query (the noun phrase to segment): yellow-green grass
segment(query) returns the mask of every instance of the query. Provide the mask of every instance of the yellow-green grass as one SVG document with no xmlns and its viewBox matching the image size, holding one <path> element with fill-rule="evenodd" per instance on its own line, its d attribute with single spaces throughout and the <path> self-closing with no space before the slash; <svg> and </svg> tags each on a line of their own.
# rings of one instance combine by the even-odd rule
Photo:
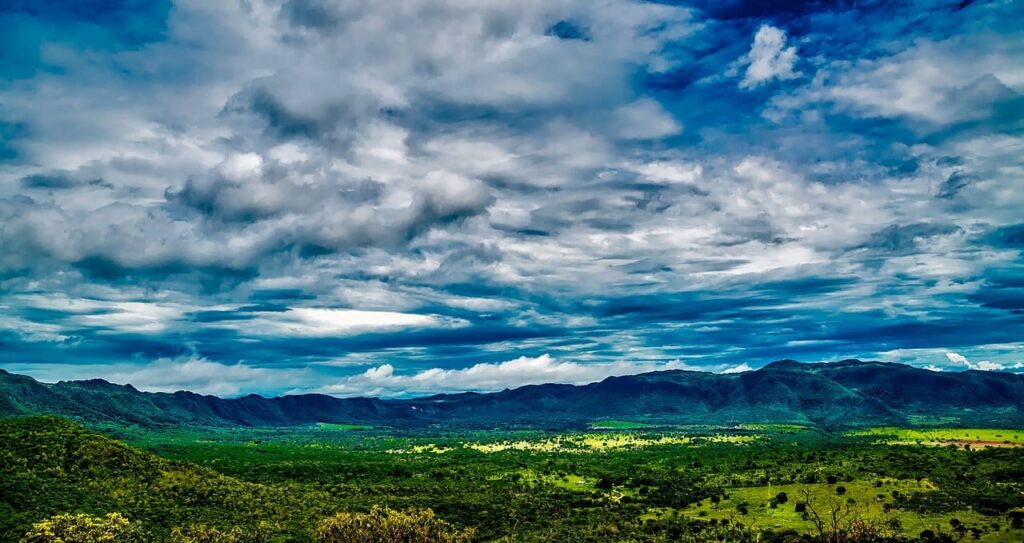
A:
<svg viewBox="0 0 1024 543">
<path fill-rule="evenodd" d="M 969 445 L 974 448 L 983 447 L 1008 446 L 1024 446 L 1024 429 L 966 428 L 910 428 L 880 427 L 848 432 L 849 436 L 858 436 L 877 437 L 879 442 L 890 444 L 931 445 Z"/>
<path fill-rule="evenodd" d="M 811 427 L 805 425 L 797 424 L 769 423 L 755 423 L 751 424 L 740 424 L 738 427 L 743 430 L 753 431 L 765 433 L 797 433 L 810 431 Z"/>
<path fill-rule="evenodd" d="M 413 445 L 407 448 L 397 449 L 391 449 L 386 452 L 393 454 L 422 454 L 426 453 L 435 454 L 442 454 L 454 450 L 453 448 L 430 443 L 429 444 Z"/>
<path fill-rule="evenodd" d="M 590 423 L 590 428 L 594 430 L 630 430 L 647 428 L 651 427 L 651 425 L 644 423 L 622 420 L 598 420 Z"/>
<path fill-rule="evenodd" d="M 317 424 L 317 428 L 321 430 L 334 431 L 342 431 L 365 430 L 371 430 L 373 427 L 369 425 L 355 424 L 325 423 L 321 422 Z"/>
<path fill-rule="evenodd" d="M 969 527 L 990 530 L 979 540 L 992 543 L 1007 541 L 1020 542 L 1024 530 L 991 532 L 991 524 L 999 521 L 1004 531 L 1007 527 L 1006 519 L 989 517 L 967 510 L 941 514 L 921 514 L 893 508 L 886 513 L 883 505 L 893 502 L 892 492 L 897 491 L 903 494 L 934 491 L 937 487 L 929 481 L 883 479 L 880 488 L 872 481 L 840 482 L 831 486 L 826 483 L 773 485 L 728 489 L 726 498 L 716 505 L 707 499 L 678 512 L 683 515 L 701 519 L 730 519 L 763 529 L 776 530 L 795 530 L 801 533 L 814 533 L 815 528 L 812 522 L 796 511 L 796 502 L 807 501 L 825 517 L 832 503 L 845 507 L 852 498 L 850 506 L 856 515 L 865 520 L 883 522 L 893 519 L 898 520 L 905 534 L 915 536 L 925 529 L 950 532 L 950 519 L 956 518 Z M 771 501 L 781 492 L 787 493 L 788 501 L 771 508 Z M 652 510 L 648 517 L 668 516 L 672 511 Z M 744 503 L 748 514 L 741 514 L 737 508 Z M 846 489 L 842 496 L 836 491 L 840 486 Z"/>
</svg>

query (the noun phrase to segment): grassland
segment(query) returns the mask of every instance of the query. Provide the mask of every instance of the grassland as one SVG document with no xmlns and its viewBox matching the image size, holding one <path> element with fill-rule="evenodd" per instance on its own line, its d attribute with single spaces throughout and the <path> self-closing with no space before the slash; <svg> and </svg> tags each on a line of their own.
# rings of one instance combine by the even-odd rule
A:
<svg viewBox="0 0 1024 543">
<path fill-rule="evenodd" d="M 1015 447 L 1024 446 L 1024 429 L 962 428 L 907 428 L 881 427 L 849 432 L 850 436 L 875 438 L 877 442 L 891 445 L 966 446 L 972 448 L 1001 447 Z"/>
</svg>

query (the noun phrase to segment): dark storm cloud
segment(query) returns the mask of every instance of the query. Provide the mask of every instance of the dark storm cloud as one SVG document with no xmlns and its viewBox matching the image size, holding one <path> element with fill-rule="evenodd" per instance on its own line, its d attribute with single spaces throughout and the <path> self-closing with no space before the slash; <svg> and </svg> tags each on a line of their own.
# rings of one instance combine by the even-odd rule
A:
<svg viewBox="0 0 1024 543">
<path fill-rule="evenodd" d="M 52 189 L 56 190 L 69 189 L 82 186 L 98 187 L 112 189 L 113 185 L 101 179 L 96 178 L 88 179 L 77 179 L 73 176 L 65 172 L 52 172 L 50 173 L 29 175 L 21 178 L 20 182 L 22 186 L 28 189 Z"/>
<path fill-rule="evenodd" d="M 985 236 L 986 241 L 990 244 L 996 247 L 1010 249 L 1024 249 L 1024 223 L 1004 226 L 994 229 Z"/>
<path fill-rule="evenodd" d="M 902 225 L 892 225 L 872 234 L 866 243 L 861 247 L 883 251 L 890 254 L 905 254 L 914 252 L 918 249 L 921 241 L 927 241 L 930 237 L 947 235 L 960 232 L 961 228 L 954 224 L 948 223 L 917 223 Z"/>
</svg>

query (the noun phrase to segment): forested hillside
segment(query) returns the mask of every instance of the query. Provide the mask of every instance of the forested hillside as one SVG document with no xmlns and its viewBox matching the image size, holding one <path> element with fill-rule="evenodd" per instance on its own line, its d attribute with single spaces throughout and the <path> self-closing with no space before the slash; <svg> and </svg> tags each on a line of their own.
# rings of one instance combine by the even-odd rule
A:
<svg viewBox="0 0 1024 543">
<path fill-rule="evenodd" d="M 339 398 L 314 394 L 266 398 L 255 395 L 226 399 L 187 392 L 149 393 L 99 380 L 40 383 L 31 378 L 0 371 L 0 414 L 56 414 L 90 422 L 111 422 L 144 426 L 193 425 L 291 426 L 323 422 L 415 427 L 437 423 L 460 427 L 492 427 L 499 424 L 550 427 L 578 427 L 598 418 L 626 418 L 669 424 L 804 423 L 831 425 L 912 424 L 923 418 L 963 424 L 1024 424 L 1024 376 L 1011 373 L 974 371 L 938 372 L 898 364 L 850 360 L 835 363 L 805 364 L 792 361 L 775 362 L 759 370 L 727 375 L 688 371 L 667 371 L 611 378 L 584 386 L 552 384 L 530 386 L 488 394 L 465 393 L 404 400 L 384 400 L 373 398 Z"/>
</svg>

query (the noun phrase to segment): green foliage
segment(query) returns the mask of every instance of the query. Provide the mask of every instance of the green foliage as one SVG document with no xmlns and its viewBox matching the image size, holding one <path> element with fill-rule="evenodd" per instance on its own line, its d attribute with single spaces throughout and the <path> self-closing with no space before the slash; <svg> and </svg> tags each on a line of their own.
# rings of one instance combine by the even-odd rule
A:
<svg viewBox="0 0 1024 543">
<path fill-rule="evenodd" d="M 421 431 L 374 429 L 336 431 L 319 428 L 181 428 L 153 431 L 123 426 L 104 426 L 104 435 L 59 418 L 0 419 L 0 543 L 17 543 L 33 524 L 67 511 L 101 516 L 116 510 L 137 523 L 152 543 L 312 543 L 325 517 L 350 522 L 386 503 L 395 516 L 430 509 L 456 534 L 472 527 L 474 542 L 560 543 L 707 541 L 811 542 L 818 538 L 806 500 L 821 513 L 834 503 L 861 521 L 855 528 L 879 541 L 913 540 L 926 528 L 936 536 L 993 543 L 1020 542 L 1024 526 L 1024 448 L 963 449 L 879 444 L 873 436 L 852 436 L 813 431 L 707 427 L 615 431 L 616 439 L 645 445 L 588 449 L 546 446 L 553 442 L 597 439 L 594 430 L 577 432 L 530 430 L 465 431 L 439 427 Z M 711 435 L 758 437 L 742 441 L 702 439 Z M 520 448 L 490 446 L 504 443 L 529 444 Z M 838 497 L 839 483 L 848 490 Z M 955 517 L 959 532 L 949 523 Z"/>
<path fill-rule="evenodd" d="M 432 510 L 412 508 L 402 511 L 374 506 L 369 513 L 339 513 L 323 521 L 318 529 L 317 536 L 318 543 L 460 543 L 469 541 L 473 532 L 460 530 L 435 516 Z"/>
<path fill-rule="evenodd" d="M 170 536 L 169 543 L 265 543 L 271 541 L 270 531 L 262 524 L 252 531 L 245 531 L 239 527 L 235 527 L 229 530 L 223 531 L 201 524 L 195 524 L 184 529 L 180 528 L 173 529 Z"/>
<path fill-rule="evenodd" d="M 86 514 L 60 514 L 34 524 L 20 542 L 24 543 L 143 543 L 144 539 L 140 528 L 118 513 L 111 513 L 103 517 L 97 517 Z"/>
</svg>

